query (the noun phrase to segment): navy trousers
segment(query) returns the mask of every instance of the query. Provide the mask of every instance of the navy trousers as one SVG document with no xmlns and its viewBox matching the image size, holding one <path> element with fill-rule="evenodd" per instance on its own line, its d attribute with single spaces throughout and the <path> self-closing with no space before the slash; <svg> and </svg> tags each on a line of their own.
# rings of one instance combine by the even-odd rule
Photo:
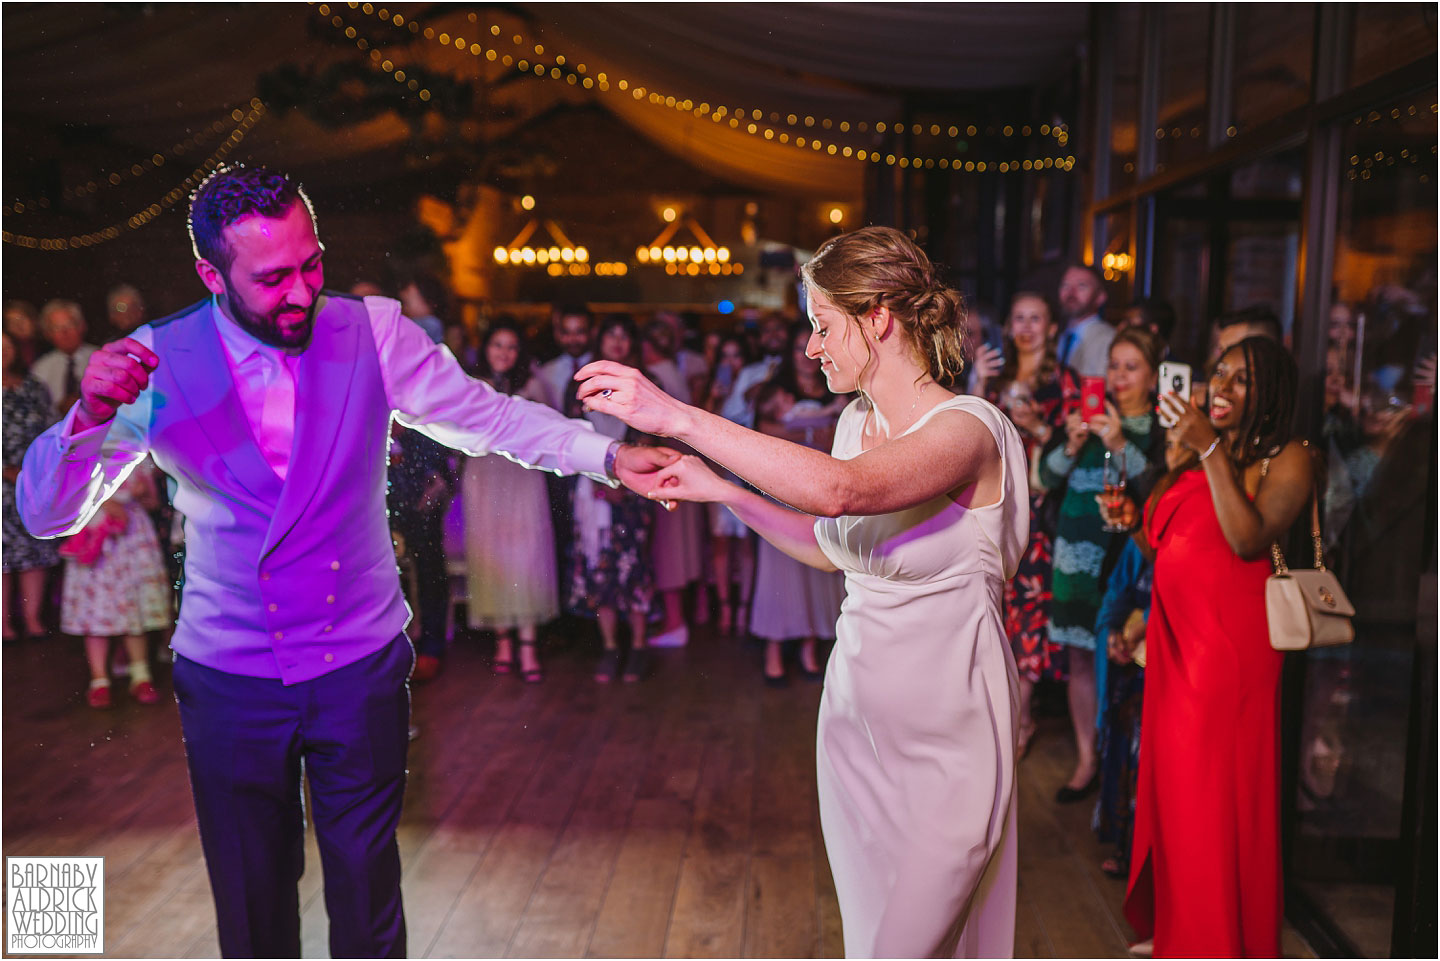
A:
<svg viewBox="0 0 1440 961">
<path fill-rule="evenodd" d="M 232 675 L 176 656 L 173 673 L 201 839 L 216 906 L 221 953 L 226 957 L 300 957 L 298 882 L 304 868 L 304 819 L 301 777 L 309 778 L 311 808 L 322 864 L 332 957 L 405 957 L 406 941 L 396 835 L 405 787 L 409 718 L 408 678 L 415 654 L 403 634 L 374 654 L 316 679 L 285 687 L 279 680 Z"/>
</svg>

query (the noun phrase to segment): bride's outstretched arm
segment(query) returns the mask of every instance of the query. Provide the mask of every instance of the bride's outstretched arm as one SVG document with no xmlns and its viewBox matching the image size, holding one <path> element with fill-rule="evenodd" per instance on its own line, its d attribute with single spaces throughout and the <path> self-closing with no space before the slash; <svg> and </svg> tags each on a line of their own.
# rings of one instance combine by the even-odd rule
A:
<svg viewBox="0 0 1440 961">
<path fill-rule="evenodd" d="M 680 440 L 779 500 L 808 514 L 828 517 L 889 513 L 923 503 L 939 495 L 979 482 L 977 506 L 993 502 L 1000 492 L 1000 457 L 990 429 L 965 411 L 946 411 L 918 428 L 847 461 L 777 438 L 755 432 L 671 398 L 634 369 L 603 360 L 586 366 L 576 375 L 582 382 L 578 395 L 588 408 L 612 414 L 639 430 Z"/>
<path fill-rule="evenodd" d="M 655 475 L 656 487 L 648 497 L 719 503 L 732 510 L 740 520 L 779 550 L 798 561 L 824 571 L 833 571 L 837 569 L 819 548 L 814 529 L 815 517 L 791 509 L 716 476 L 700 458 L 686 455 Z"/>
</svg>

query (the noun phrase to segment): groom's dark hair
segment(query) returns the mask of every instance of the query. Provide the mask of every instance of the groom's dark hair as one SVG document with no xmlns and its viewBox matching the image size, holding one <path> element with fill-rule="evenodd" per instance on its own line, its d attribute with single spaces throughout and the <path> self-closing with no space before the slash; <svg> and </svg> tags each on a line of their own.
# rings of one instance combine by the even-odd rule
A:
<svg viewBox="0 0 1440 961">
<path fill-rule="evenodd" d="M 238 164 L 219 167 L 199 185 L 192 195 L 187 224 L 195 257 L 209 262 L 226 274 L 234 257 L 222 237 L 223 229 L 247 216 L 258 215 L 270 218 L 281 218 L 297 201 L 303 202 L 318 233 L 313 207 L 303 188 L 285 175 L 262 166 L 249 167 Z"/>
</svg>

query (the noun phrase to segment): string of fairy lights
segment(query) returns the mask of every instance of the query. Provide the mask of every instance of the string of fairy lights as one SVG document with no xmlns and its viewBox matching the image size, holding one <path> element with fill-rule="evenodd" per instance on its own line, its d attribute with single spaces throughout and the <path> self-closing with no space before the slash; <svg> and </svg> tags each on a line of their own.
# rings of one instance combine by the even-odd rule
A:
<svg viewBox="0 0 1440 961">
<path fill-rule="evenodd" d="M 66 201 L 95 194 L 102 188 L 119 186 L 128 180 L 137 179 L 164 166 L 168 159 L 179 158 L 224 132 L 233 123 L 243 121 L 245 109 L 236 108 L 226 111 L 222 117 L 164 151 L 158 151 L 131 164 L 118 166 L 113 171 L 100 173 L 83 183 L 65 186 L 60 195 Z M 13 201 L 2 210 L 7 217 L 37 210 L 50 209 L 51 203 L 49 196 Z"/>
<path fill-rule="evenodd" d="M 626 78 L 612 79 L 606 71 L 592 74 L 587 65 L 552 51 L 546 61 L 546 47 L 514 32 L 507 37 L 515 53 L 494 44 L 505 42 L 500 25 L 490 23 L 487 38 L 475 12 L 466 17 L 480 32 L 479 40 L 433 28 L 401 13 L 369 3 L 349 2 L 342 6 L 399 28 L 446 48 L 533 76 L 604 93 L 629 94 L 634 100 L 702 118 L 761 139 L 826 155 L 905 168 L 1005 173 L 1038 170 L 1072 170 L 1076 161 L 1073 155 L 981 161 L 950 157 L 905 156 L 835 142 L 814 130 L 865 133 L 907 132 L 916 136 L 959 138 L 980 136 L 981 126 L 952 124 L 851 121 L 736 106 L 714 105 L 656 91 Z M 1027 139 L 1036 133 L 1053 138 L 1058 146 L 1068 146 L 1069 134 L 1066 124 L 1020 124 L 986 125 L 985 135 Z M 342 4 L 319 3 L 316 11 L 358 44 L 365 38 L 339 14 Z"/>
<path fill-rule="evenodd" d="M 0 242 L 24 248 L 48 251 L 59 251 L 89 247 L 116 239 L 126 231 L 141 229 L 183 198 L 219 165 L 243 140 L 246 135 L 266 113 L 266 106 L 257 97 L 249 102 L 248 112 L 236 107 L 230 118 L 237 124 L 230 134 L 205 160 L 200 163 L 179 183 L 157 200 L 137 211 L 124 220 L 88 233 L 54 237 L 39 237 L 6 230 L 0 231 Z M 111 178 L 112 185 L 119 182 Z"/>
</svg>

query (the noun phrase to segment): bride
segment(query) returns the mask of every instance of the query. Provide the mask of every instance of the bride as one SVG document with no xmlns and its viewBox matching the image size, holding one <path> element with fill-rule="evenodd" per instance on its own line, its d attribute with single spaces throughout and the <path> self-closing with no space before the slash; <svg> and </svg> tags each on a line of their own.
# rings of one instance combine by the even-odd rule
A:
<svg viewBox="0 0 1440 961">
<path fill-rule="evenodd" d="M 1026 461 L 1017 431 L 997 409 L 979 398 L 952 393 L 962 371 L 963 310 L 959 294 L 943 285 L 927 257 L 904 233 L 872 226 L 830 239 L 802 270 L 812 331 L 805 352 L 818 360 L 832 392 L 861 394 L 841 415 L 831 455 L 755 432 L 670 398 L 637 371 L 611 362 L 594 362 L 576 373 L 585 406 L 618 417 L 639 430 L 681 440 L 770 496 L 722 480 L 697 457 L 685 457 L 660 473 L 656 497 L 722 503 L 779 550 L 819 569 L 844 571 L 846 590 L 818 719 L 817 776 L 822 827 L 841 909 L 847 957 L 1008 956 L 1013 953 L 1016 870 L 1014 751 L 1017 678 L 1000 611 L 1004 581 L 1014 574 L 1028 535 Z"/>
</svg>

